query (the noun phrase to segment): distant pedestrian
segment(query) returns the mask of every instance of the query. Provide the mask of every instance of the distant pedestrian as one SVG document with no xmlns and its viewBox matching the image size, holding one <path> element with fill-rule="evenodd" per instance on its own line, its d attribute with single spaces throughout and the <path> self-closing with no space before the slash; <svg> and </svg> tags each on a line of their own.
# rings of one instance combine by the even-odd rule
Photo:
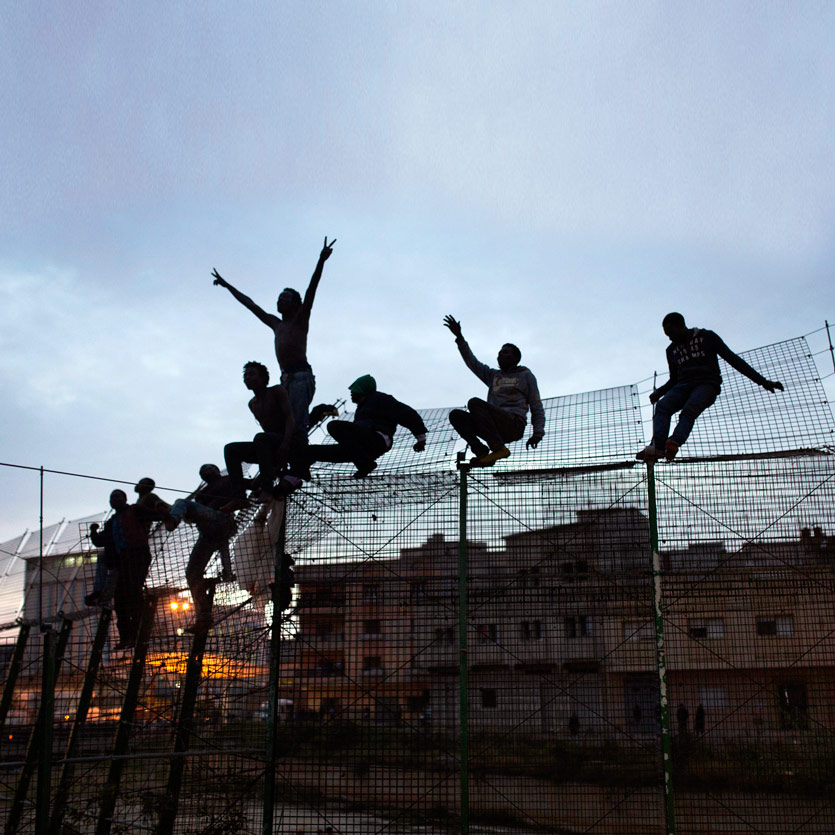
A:
<svg viewBox="0 0 835 835">
<path fill-rule="evenodd" d="M 679 735 L 683 735 L 688 732 L 689 718 L 689 712 L 685 705 L 682 702 L 678 707 L 676 714 Z"/>
<path fill-rule="evenodd" d="M 704 706 L 700 703 L 697 707 L 695 715 L 694 728 L 695 733 L 699 735 L 703 735 L 705 731 L 705 718 L 706 718 Z"/>
</svg>

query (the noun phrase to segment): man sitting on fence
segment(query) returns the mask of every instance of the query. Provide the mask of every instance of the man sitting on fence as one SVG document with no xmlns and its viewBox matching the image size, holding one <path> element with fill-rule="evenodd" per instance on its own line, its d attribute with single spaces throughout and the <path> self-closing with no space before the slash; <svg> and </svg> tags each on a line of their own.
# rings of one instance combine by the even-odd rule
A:
<svg viewBox="0 0 835 835">
<path fill-rule="evenodd" d="M 653 420 L 653 437 L 651 443 L 635 455 L 637 459 L 650 463 L 664 457 L 671 462 L 692 431 L 696 418 L 714 403 L 720 392 L 722 380 L 718 360 L 720 356 L 735 369 L 771 393 L 784 388 L 781 382 L 767 380 L 731 350 L 715 332 L 698 328 L 688 328 L 681 313 L 673 312 L 666 315 L 662 321 L 663 330 L 671 342 L 666 351 L 670 380 L 649 395 L 650 403 L 657 403 Z M 668 437 L 672 414 L 681 412 L 674 434 Z"/>
<path fill-rule="evenodd" d="M 391 395 L 377 391 L 376 379 L 370 375 L 362 375 L 349 386 L 352 401 L 358 405 L 352 422 L 335 420 L 328 423 L 327 430 L 337 443 L 328 445 L 313 445 L 309 447 L 310 461 L 352 462 L 357 466 L 353 478 L 364 478 L 377 467 L 376 459 L 391 449 L 396 428 L 399 424 L 410 430 L 417 440 L 412 449 L 421 453 L 425 448 L 427 428 L 419 414 L 411 407 L 397 400 Z"/>
<path fill-rule="evenodd" d="M 246 507 L 242 462 L 257 463 L 259 468 L 257 501 L 266 502 L 275 498 L 274 482 L 277 475 L 286 464 L 294 429 L 294 421 L 287 393 L 282 386 L 269 386 L 269 370 L 259 362 L 249 362 L 244 365 L 243 384 L 255 394 L 248 404 L 250 410 L 264 431 L 255 435 L 251 442 L 235 442 L 227 444 L 224 449 L 225 461 L 235 499 L 224 506 L 224 510 L 229 511 Z"/>
<path fill-rule="evenodd" d="M 472 466 L 492 466 L 496 461 L 511 456 L 506 444 L 520 439 L 524 433 L 529 408 L 534 432 L 526 443 L 526 448 L 536 448 L 544 436 L 545 416 L 535 377 L 528 368 L 519 365 L 522 353 L 515 345 L 508 343 L 502 346 L 497 357 L 499 369 L 492 369 L 476 359 L 463 336 L 460 322 L 447 314 L 443 323 L 454 335 L 460 353 L 467 367 L 489 387 L 487 401 L 477 398 L 470 398 L 467 410 L 454 409 L 449 415 L 449 420 L 458 433 L 469 445 L 475 456 L 470 462 Z"/>
</svg>

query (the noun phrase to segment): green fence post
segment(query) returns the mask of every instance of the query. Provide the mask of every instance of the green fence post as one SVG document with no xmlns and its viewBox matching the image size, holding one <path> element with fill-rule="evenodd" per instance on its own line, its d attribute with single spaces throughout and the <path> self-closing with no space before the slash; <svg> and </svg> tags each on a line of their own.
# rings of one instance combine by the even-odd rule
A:
<svg viewBox="0 0 835 835">
<path fill-rule="evenodd" d="M 140 689 L 144 672 L 149 640 L 153 626 L 157 602 L 156 597 L 147 594 L 143 601 L 143 609 L 133 659 L 113 748 L 110 768 L 107 781 L 103 789 L 99 815 L 94 835 L 109 835 L 111 829 L 121 778 L 125 763 L 124 756 L 128 750 L 132 723 L 139 697 Z"/>
<path fill-rule="evenodd" d="M 75 765 L 70 760 L 74 757 L 77 750 L 81 732 L 85 724 L 91 703 L 95 685 L 95 681 L 101 661 L 103 647 L 107 637 L 112 617 L 112 609 L 103 608 L 100 615 L 84 680 L 80 694 L 73 724 L 64 757 L 65 760 L 56 794 L 52 805 L 53 807 L 48 829 L 49 835 L 60 835 L 64 813 L 74 777 Z"/>
<path fill-rule="evenodd" d="M 666 659 L 664 637 L 664 624 L 662 576 L 658 539 L 657 510 L 654 471 L 654 463 L 647 463 L 647 489 L 652 559 L 653 595 L 656 642 L 656 656 L 659 691 L 662 763 L 664 779 L 665 818 L 667 835 L 675 835 L 676 825 L 672 772 L 672 739 L 667 691 L 666 670 Z"/>
<path fill-rule="evenodd" d="M 0 730 L 2 730 L 14 696 L 14 690 L 21 666 L 31 627 L 29 623 L 23 623 L 20 628 L 4 685 L 2 696 L 0 700 Z"/>
<path fill-rule="evenodd" d="M 459 640 L 459 708 L 460 730 L 460 781 L 461 831 L 462 835 L 469 835 L 469 731 L 468 688 L 467 591 L 468 557 L 467 542 L 467 475 L 469 467 L 463 464 L 463 453 L 458 454 L 458 467 L 460 474 L 459 513 L 458 586 Z"/>
</svg>

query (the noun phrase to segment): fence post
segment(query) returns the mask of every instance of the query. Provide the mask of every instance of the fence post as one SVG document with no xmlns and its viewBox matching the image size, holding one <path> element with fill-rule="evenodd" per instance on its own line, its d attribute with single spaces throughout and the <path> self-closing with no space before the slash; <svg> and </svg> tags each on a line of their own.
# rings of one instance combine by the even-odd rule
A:
<svg viewBox="0 0 835 835">
<path fill-rule="evenodd" d="M 467 583 L 468 565 L 467 534 L 467 475 L 469 468 L 463 462 L 463 453 L 458 454 L 458 467 L 460 475 L 459 514 L 458 584 L 459 644 L 459 708 L 460 730 L 460 779 L 461 835 L 468 835 L 469 831 L 469 722 L 468 699 L 469 688 L 468 681 Z"/>
<path fill-rule="evenodd" d="M 53 809 L 48 829 L 49 835 L 59 835 L 67 802 L 74 777 L 75 765 L 70 761 L 76 753 L 81 732 L 85 724 L 91 703 L 97 674 L 100 666 L 103 648 L 107 637 L 112 617 L 112 609 L 103 608 L 100 615 L 82 688 L 80 693 L 74 721 L 64 757 L 65 761 L 53 804 Z"/>
<path fill-rule="evenodd" d="M 12 702 L 16 683 L 22 664 L 23 658 L 31 627 L 29 623 L 23 623 L 20 628 L 5 682 L 2 695 L 0 699 L 0 730 L 2 730 Z"/>
<path fill-rule="evenodd" d="M 647 466 L 647 491 L 652 559 L 653 597 L 656 641 L 656 659 L 658 680 L 661 728 L 661 746 L 664 787 L 665 818 L 667 835 L 675 835 L 676 829 L 675 809 L 672 776 L 672 740 L 666 678 L 666 660 L 664 636 L 664 624 L 662 575 L 659 550 L 656 497 L 654 471 L 654 463 L 650 462 Z"/>
<path fill-rule="evenodd" d="M 282 570 L 286 540 L 286 516 L 289 499 L 285 498 L 282 504 L 282 519 L 274 551 L 274 573 L 272 587 L 273 610 L 270 637 L 269 703 L 265 744 L 265 761 L 262 824 L 262 835 L 273 835 L 274 816 L 276 765 L 278 742 L 278 707 L 281 654 L 281 611 L 282 587 L 285 581 Z"/>
</svg>

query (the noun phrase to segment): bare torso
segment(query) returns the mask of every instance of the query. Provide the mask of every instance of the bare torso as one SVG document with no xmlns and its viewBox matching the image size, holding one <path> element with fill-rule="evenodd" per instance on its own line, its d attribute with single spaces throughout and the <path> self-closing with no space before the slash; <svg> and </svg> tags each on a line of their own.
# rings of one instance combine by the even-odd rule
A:
<svg viewBox="0 0 835 835">
<path fill-rule="evenodd" d="M 290 406 L 284 407 L 287 400 L 287 396 L 282 386 L 271 386 L 252 398 L 249 403 L 249 408 L 264 431 L 283 434 L 285 430 L 285 416 Z"/>
<path fill-rule="evenodd" d="M 281 319 L 275 316 L 272 325 L 275 338 L 275 352 L 277 360 L 282 372 L 291 372 L 303 367 L 307 364 L 306 350 L 309 325 L 309 314 L 301 307 L 294 316 Z"/>
</svg>

